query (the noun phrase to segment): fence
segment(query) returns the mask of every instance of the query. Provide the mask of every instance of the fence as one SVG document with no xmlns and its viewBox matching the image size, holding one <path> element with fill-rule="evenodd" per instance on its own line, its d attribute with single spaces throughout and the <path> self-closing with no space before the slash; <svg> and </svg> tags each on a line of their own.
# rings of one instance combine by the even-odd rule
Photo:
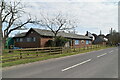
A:
<svg viewBox="0 0 120 80">
<path fill-rule="evenodd" d="M 6 54 L 8 55 L 3 55 L 2 58 L 2 63 L 9 62 L 22 59 L 27 59 L 39 57 L 44 57 L 49 55 L 53 55 L 66 53 L 73 52 L 78 52 L 86 50 L 90 50 L 95 48 L 99 48 L 101 46 L 99 45 L 91 45 L 91 46 L 77 47 L 78 48 L 74 47 L 52 47 L 38 48 L 30 48 L 22 49 L 10 50 L 11 53 Z"/>
</svg>

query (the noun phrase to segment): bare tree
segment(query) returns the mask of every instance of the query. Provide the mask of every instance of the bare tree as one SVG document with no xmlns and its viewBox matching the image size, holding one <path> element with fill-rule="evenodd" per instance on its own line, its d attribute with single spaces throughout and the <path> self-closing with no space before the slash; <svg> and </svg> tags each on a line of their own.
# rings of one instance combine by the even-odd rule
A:
<svg viewBox="0 0 120 80">
<path fill-rule="evenodd" d="M 75 28 L 76 26 L 75 21 L 73 21 L 64 16 L 60 13 L 59 12 L 56 16 L 52 17 L 48 16 L 49 15 L 46 16 L 40 13 L 41 15 L 41 20 L 39 22 L 40 25 L 43 26 L 44 26 L 51 30 L 52 33 L 53 31 L 54 37 L 56 37 L 59 31 L 63 31 Z"/>
<path fill-rule="evenodd" d="M 120 33 L 118 32 L 115 31 L 117 30 L 114 30 L 110 32 L 109 41 L 110 44 L 113 45 L 120 43 Z"/>
<path fill-rule="evenodd" d="M 0 56 L 2 53 L 2 36 L 3 38 L 2 33 L 2 21 L 1 14 L 1 10 L 0 13 Z"/>
<path fill-rule="evenodd" d="M 1 23 L 0 28 L 5 30 L 2 32 L 3 42 L 5 45 L 6 39 L 12 31 L 13 31 L 25 26 L 26 24 L 30 23 L 34 23 L 35 21 L 34 22 L 30 16 L 27 17 L 25 21 L 22 20 L 23 16 L 25 13 L 24 8 L 26 7 L 20 2 L 6 2 L 3 0 L 0 2 L 0 6 L 1 10 L 0 12 L 1 14 Z M 6 26 L 3 26 L 4 25 Z"/>
</svg>

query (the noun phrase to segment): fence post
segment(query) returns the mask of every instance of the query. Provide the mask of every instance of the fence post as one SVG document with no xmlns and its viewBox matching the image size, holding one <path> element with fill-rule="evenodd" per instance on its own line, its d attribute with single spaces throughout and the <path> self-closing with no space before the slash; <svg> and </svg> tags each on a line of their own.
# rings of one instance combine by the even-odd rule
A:
<svg viewBox="0 0 120 80">
<path fill-rule="evenodd" d="M 26 54 L 29 55 L 29 53 Z"/>
<path fill-rule="evenodd" d="M 79 48 L 79 53 L 80 51 L 80 46 Z"/>
<path fill-rule="evenodd" d="M 76 50 L 75 49 L 75 45 L 74 48 L 74 53 Z"/>
<path fill-rule="evenodd" d="M 22 59 L 22 50 L 20 50 L 20 59 Z"/>
<path fill-rule="evenodd" d="M 68 47 L 68 52 L 72 52 L 70 50 L 70 47 Z"/>
<path fill-rule="evenodd" d="M 29 57 L 29 50 L 27 54 Z"/>
<path fill-rule="evenodd" d="M 69 51 L 69 47 L 67 47 L 67 54 Z"/>
<path fill-rule="evenodd" d="M 51 54 L 51 49 L 52 49 L 50 46 L 50 52 Z"/>
<path fill-rule="evenodd" d="M 37 48 L 36 56 L 38 56 L 38 50 Z"/>
<path fill-rule="evenodd" d="M 61 55 L 62 53 L 63 47 L 61 47 Z"/>
<path fill-rule="evenodd" d="M 71 53 L 71 47 L 69 45 L 69 50 Z"/>
</svg>

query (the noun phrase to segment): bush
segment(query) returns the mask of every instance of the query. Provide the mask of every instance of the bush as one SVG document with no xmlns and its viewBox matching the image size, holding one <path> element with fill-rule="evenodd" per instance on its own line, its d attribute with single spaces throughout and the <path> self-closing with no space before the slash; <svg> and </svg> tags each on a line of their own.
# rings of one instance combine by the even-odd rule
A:
<svg viewBox="0 0 120 80">
<path fill-rule="evenodd" d="M 63 37 L 59 36 L 60 37 L 57 37 L 53 40 L 48 40 L 45 45 L 47 47 L 63 47 L 69 40 Z"/>
<path fill-rule="evenodd" d="M 53 47 L 54 45 L 54 41 L 52 40 L 48 40 L 45 45 L 47 47 Z"/>
<path fill-rule="evenodd" d="M 58 47 L 62 47 L 66 44 L 64 43 L 67 43 L 69 40 L 63 37 L 59 36 L 60 37 L 56 37 L 55 40 L 56 45 L 54 46 Z"/>
</svg>

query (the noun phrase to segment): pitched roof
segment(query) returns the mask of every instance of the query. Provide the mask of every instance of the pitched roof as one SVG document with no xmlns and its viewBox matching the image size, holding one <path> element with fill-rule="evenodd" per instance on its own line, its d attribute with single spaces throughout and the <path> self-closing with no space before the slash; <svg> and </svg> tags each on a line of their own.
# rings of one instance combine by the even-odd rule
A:
<svg viewBox="0 0 120 80">
<path fill-rule="evenodd" d="M 24 37 L 25 36 L 27 32 L 22 32 L 24 33 L 17 34 L 13 37 Z"/>
<path fill-rule="evenodd" d="M 68 38 L 82 39 L 87 39 L 91 40 L 91 38 L 87 37 L 87 36 L 75 34 L 62 32 L 60 32 L 56 35 L 59 36 L 60 36 Z M 51 30 L 46 30 L 34 28 L 30 28 L 32 29 L 42 36 L 52 36 L 50 37 L 54 36 L 53 32 L 49 31 Z M 14 37 L 22 37 L 26 35 L 26 33 L 21 34 Z"/>
<path fill-rule="evenodd" d="M 97 38 L 92 42 L 95 44 L 103 42 L 107 42 L 106 41 L 103 37 L 97 36 Z"/>
</svg>

